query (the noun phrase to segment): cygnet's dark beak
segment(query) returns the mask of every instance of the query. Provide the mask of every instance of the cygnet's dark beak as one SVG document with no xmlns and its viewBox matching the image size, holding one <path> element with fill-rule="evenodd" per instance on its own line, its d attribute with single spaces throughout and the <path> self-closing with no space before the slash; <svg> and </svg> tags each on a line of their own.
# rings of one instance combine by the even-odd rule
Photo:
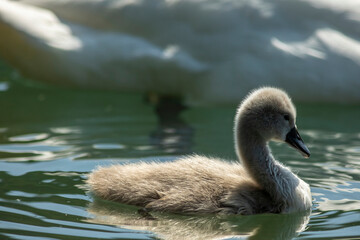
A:
<svg viewBox="0 0 360 240">
<path fill-rule="evenodd" d="M 288 133 L 286 136 L 285 142 L 289 143 L 288 144 L 296 149 L 306 158 L 310 157 L 310 152 L 309 150 L 304 143 L 299 133 L 298 132 L 296 127 L 293 127 Z"/>
</svg>

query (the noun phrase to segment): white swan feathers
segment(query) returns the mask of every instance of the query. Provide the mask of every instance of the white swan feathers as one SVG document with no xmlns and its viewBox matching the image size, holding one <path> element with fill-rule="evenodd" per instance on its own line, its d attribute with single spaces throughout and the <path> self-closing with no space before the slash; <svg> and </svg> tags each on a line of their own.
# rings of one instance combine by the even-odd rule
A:
<svg viewBox="0 0 360 240">
<path fill-rule="evenodd" d="M 271 140 L 286 142 L 302 153 L 305 157 L 309 157 L 310 153 L 297 131 L 296 124 L 296 110 L 291 100 L 285 92 L 277 88 L 264 87 L 251 92 L 243 101 L 237 111 L 234 130 L 236 152 L 240 162 L 230 162 L 218 159 L 195 155 L 184 157 L 172 162 L 157 163 L 159 162 L 109 166 L 99 168 L 90 174 L 87 181 L 93 193 L 99 197 L 105 199 L 144 207 L 148 210 L 188 213 L 212 213 L 233 214 L 284 213 L 309 210 L 312 204 L 309 185 L 303 181 L 288 168 L 279 163 L 271 154 L 268 144 Z"/>
</svg>

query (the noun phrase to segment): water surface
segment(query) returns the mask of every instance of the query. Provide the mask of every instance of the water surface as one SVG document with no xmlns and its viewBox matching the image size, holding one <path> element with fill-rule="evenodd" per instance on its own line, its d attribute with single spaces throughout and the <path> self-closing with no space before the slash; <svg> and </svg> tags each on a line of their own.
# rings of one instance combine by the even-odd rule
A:
<svg viewBox="0 0 360 240">
<path fill-rule="evenodd" d="M 215 215 L 201 216 L 189 216 L 155 213 L 156 220 L 146 219 L 138 215 L 135 207 L 112 203 L 96 199 L 83 188 L 86 174 L 96 167 L 117 163 L 121 164 L 142 161 L 171 161 L 184 154 L 195 153 L 234 159 L 232 128 L 235 106 L 194 107 L 183 112 L 181 121 L 174 123 L 159 123 L 152 107 L 144 102 L 142 96 L 112 92 L 70 90 L 28 86 L 13 80 L 13 76 L 3 76 L 0 85 L 0 108 L 2 112 L 0 120 L 0 239 L 7 239 L 166 239 L 209 239 L 213 238 L 244 239 L 360 239 L 360 107 L 355 105 L 297 104 L 299 129 L 312 154 L 311 158 L 306 159 L 285 144 L 272 144 L 274 155 L 291 168 L 303 179 L 311 185 L 314 205 L 311 214 L 239 216 L 220 217 Z"/>
</svg>

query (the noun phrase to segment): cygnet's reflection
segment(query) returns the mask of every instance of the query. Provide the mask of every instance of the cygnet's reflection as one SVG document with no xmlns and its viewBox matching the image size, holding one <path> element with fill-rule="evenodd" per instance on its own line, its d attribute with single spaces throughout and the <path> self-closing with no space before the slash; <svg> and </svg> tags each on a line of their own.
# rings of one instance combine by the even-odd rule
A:
<svg viewBox="0 0 360 240">
<path fill-rule="evenodd" d="M 291 239 L 297 236 L 300 232 L 304 231 L 309 221 L 310 211 L 305 213 L 285 214 L 273 214 L 245 216 L 236 215 L 222 216 L 217 215 L 195 216 L 172 214 L 151 212 L 153 218 L 147 218 L 138 214 L 136 207 L 101 200 L 95 198 L 94 202 L 89 205 L 88 212 L 94 216 L 87 221 L 95 223 L 116 225 L 122 228 L 137 230 L 151 231 L 161 239 L 179 240 L 188 239 L 198 240 L 209 239 L 275 239 Z"/>
</svg>

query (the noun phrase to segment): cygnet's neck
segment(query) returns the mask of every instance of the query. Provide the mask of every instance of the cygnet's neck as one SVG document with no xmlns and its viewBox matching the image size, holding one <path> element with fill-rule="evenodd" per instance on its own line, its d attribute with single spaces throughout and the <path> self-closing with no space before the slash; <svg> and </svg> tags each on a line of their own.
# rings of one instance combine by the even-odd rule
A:
<svg viewBox="0 0 360 240">
<path fill-rule="evenodd" d="M 292 197 L 296 182 L 298 178 L 290 171 L 275 160 L 271 153 L 266 140 L 255 131 L 251 129 L 251 127 L 240 124 L 236 126 L 235 131 L 236 148 L 237 154 L 242 163 L 252 178 L 262 187 L 267 191 L 277 205 L 287 208 Z"/>
</svg>

